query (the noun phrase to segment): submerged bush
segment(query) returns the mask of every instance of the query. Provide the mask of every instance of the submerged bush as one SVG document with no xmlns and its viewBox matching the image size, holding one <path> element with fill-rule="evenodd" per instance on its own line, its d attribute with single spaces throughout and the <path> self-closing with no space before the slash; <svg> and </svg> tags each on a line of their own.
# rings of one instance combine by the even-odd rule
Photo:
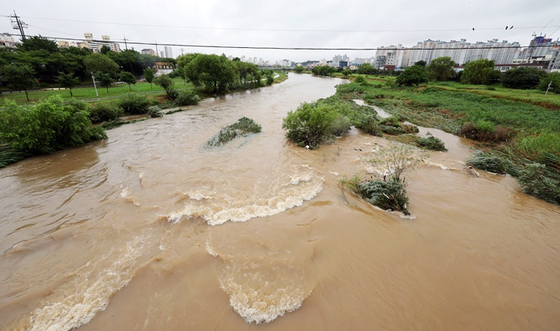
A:
<svg viewBox="0 0 560 331">
<path fill-rule="evenodd" d="M 133 93 L 127 93 L 118 100 L 118 106 L 123 109 L 124 112 L 128 114 L 147 114 L 149 106 L 153 105 L 155 101 L 150 99 L 145 95 Z"/>
<path fill-rule="evenodd" d="M 247 136 L 250 134 L 259 133 L 262 129 L 260 125 L 256 123 L 251 119 L 244 117 L 233 124 L 228 126 L 221 129 L 219 133 L 206 142 L 208 146 L 219 146 L 224 144 L 238 137 Z"/>
<path fill-rule="evenodd" d="M 196 105 L 199 103 L 200 99 L 199 95 L 193 90 L 189 89 L 185 90 L 182 90 L 178 92 L 174 99 L 175 104 L 178 106 Z"/>
<path fill-rule="evenodd" d="M 376 136 L 382 136 L 382 131 L 378 124 L 379 124 L 379 119 L 377 115 L 372 113 L 361 113 L 356 116 L 353 123 L 355 127 L 363 131 L 368 134 Z"/>
<path fill-rule="evenodd" d="M 386 210 L 391 210 L 400 211 L 407 215 L 409 214 L 407 208 L 408 198 L 406 195 L 406 190 L 404 185 L 402 182 L 395 180 L 384 181 L 380 180 L 374 180 L 361 183 L 357 185 L 359 190 L 360 195 L 374 205 Z"/>
<path fill-rule="evenodd" d="M 537 197 L 551 203 L 560 204 L 560 175 L 549 170 L 546 165 L 537 163 L 531 163 L 524 168 L 518 178 L 523 192 Z"/>
<path fill-rule="evenodd" d="M 313 149 L 332 138 L 334 134 L 334 129 L 333 125 L 336 119 L 339 115 L 333 107 L 324 103 L 304 103 L 295 111 L 290 111 L 285 119 L 284 117 L 282 128 L 287 130 L 286 137 L 295 142 L 299 147 L 307 146 Z"/>
<path fill-rule="evenodd" d="M 502 174 L 506 174 L 506 164 L 504 160 L 500 157 L 491 153 L 486 153 L 481 151 L 477 151 L 471 157 L 466 160 L 466 163 L 478 169 L 483 170 L 494 173 Z"/>
<path fill-rule="evenodd" d="M 36 105 L 24 108 L 6 99 L 4 110 L 0 111 L 0 142 L 9 144 L 13 149 L 33 154 L 45 154 L 69 147 L 78 146 L 85 143 L 105 138 L 105 134 L 102 128 L 93 128 L 88 113 L 81 104 L 71 103 L 63 104 L 62 96 L 52 96 Z"/>
<path fill-rule="evenodd" d="M 418 145 L 424 148 L 437 151 L 447 151 L 447 150 L 443 141 L 436 137 L 435 137 L 428 132 L 426 137 L 418 139 L 417 142 Z"/>
<path fill-rule="evenodd" d="M 95 105 L 89 108 L 89 115 L 92 123 L 98 123 L 116 120 L 123 115 L 122 109 L 111 103 L 96 103 Z"/>
</svg>

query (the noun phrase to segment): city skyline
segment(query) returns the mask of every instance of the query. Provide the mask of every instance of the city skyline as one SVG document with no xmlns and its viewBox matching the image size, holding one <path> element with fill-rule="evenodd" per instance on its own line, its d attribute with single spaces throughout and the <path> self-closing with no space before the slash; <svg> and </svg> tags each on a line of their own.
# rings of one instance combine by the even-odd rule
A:
<svg viewBox="0 0 560 331">
<path fill-rule="evenodd" d="M 123 44 L 124 37 L 129 41 L 165 44 L 236 46 L 327 48 L 372 48 L 396 44 L 412 47 L 418 42 L 429 39 L 447 41 L 464 39 L 471 43 L 496 39 L 528 45 L 533 33 L 546 35 L 555 39 L 559 36 L 560 22 L 554 21 L 553 13 L 560 12 L 560 4 L 541 0 L 532 1 L 529 7 L 526 1 L 495 1 L 490 3 L 479 0 L 464 1 L 444 4 L 431 0 L 422 2 L 410 1 L 396 1 L 380 4 L 364 1 L 357 1 L 347 4 L 331 1 L 312 1 L 303 3 L 290 0 L 274 3 L 258 3 L 247 0 L 224 3 L 211 0 L 195 4 L 171 1 L 166 4 L 165 8 L 153 7 L 150 2 L 107 2 L 100 0 L 94 7 L 67 0 L 54 0 L 47 3 L 36 0 L 8 0 L 0 14 L 0 32 L 15 33 L 7 16 L 12 15 L 14 9 L 29 26 L 26 34 L 70 38 L 83 38 L 83 32 L 90 32 L 97 36 L 110 35 L 113 41 Z M 192 52 L 224 54 L 238 57 L 242 56 L 264 58 L 272 63 L 286 59 L 298 62 L 315 59 L 330 58 L 340 53 L 347 53 L 350 58 L 374 56 L 375 51 L 259 50 L 215 48 L 172 47 L 173 57 Z M 139 51 L 147 45 L 129 45 Z"/>
</svg>

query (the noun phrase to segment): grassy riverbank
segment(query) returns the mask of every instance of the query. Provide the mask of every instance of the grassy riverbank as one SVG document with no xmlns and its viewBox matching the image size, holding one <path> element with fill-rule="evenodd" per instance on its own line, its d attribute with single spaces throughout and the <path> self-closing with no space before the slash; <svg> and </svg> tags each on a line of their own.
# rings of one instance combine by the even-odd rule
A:
<svg viewBox="0 0 560 331">
<path fill-rule="evenodd" d="M 434 83 L 418 87 L 402 88 L 394 87 L 390 79 L 370 78 L 363 84 L 353 83 L 339 86 L 337 94 L 346 99 L 363 99 L 369 104 L 381 107 L 388 112 L 410 122 L 427 127 L 432 127 L 479 141 L 481 149 L 485 150 L 487 154 L 479 155 L 479 160 L 485 157 L 503 164 L 504 171 L 518 178 L 524 191 L 550 202 L 560 205 L 560 97 L 556 95 L 547 95 L 534 91 L 520 91 L 503 88 L 489 89 L 485 87 L 462 85 L 454 83 Z M 484 161 L 473 164 L 485 170 Z"/>
</svg>

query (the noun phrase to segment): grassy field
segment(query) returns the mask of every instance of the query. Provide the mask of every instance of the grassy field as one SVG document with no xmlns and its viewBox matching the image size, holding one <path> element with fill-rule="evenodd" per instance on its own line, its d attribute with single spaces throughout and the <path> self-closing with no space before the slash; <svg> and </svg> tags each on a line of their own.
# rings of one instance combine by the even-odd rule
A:
<svg viewBox="0 0 560 331">
<path fill-rule="evenodd" d="M 114 98 L 130 92 L 128 84 L 119 84 L 109 88 L 107 94 L 107 89 L 99 86 L 97 88 L 99 96 L 96 96 L 95 89 L 92 87 L 79 87 L 72 89 L 73 97 L 70 96 L 70 92 L 68 90 L 30 91 L 29 94 L 30 102 L 35 102 L 53 95 L 60 95 L 65 99 L 88 100 L 95 101 L 98 99 Z M 139 82 L 131 87 L 132 92 L 146 94 L 161 94 L 166 92 L 158 85 L 152 84 L 152 88 L 148 82 Z M 5 93 L 0 94 L 0 104 L 3 104 L 3 100 L 8 99 L 12 100 L 20 104 L 26 104 L 28 103 L 24 92 L 10 93 L 3 92 Z M 173 80 L 177 88 L 181 89 L 186 87 L 193 88 L 195 87 L 190 83 L 185 84 L 181 78 L 174 78 Z"/>
</svg>

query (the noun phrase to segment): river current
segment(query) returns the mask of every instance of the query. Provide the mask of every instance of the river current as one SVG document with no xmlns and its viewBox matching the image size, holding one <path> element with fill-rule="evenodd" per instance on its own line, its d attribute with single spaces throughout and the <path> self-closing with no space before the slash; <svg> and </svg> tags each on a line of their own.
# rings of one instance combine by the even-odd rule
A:
<svg viewBox="0 0 560 331">
<path fill-rule="evenodd" d="M 444 140 L 449 152 L 430 152 L 428 159 L 407 176 L 410 218 L 377 209 L 340 188 L 338 181 L 366 171 L 366 160 L 390 143 L 385 139 L 362 134 L 353 128 L 350 134 L 316 150 L 301 149 L 286 141 L 281 120 L 302 103 L 333 95 L 340 80 L 292 74 L 282 84 L 205 101 L 178 113 L 109 130 L 105 141 L 19 162 L 0 171 L 0 329 L 5 330 L 327 330 L 557 330 L 560 323 L 560 208 L 521 193 L 514 178 L 479 171 L 479 177 L 465 170 L 464 160 L 473 152 L 470 142 L 434 129 L 423 129 Z M 245 116 L 262 125 L 262 132 L 216 148 L 207 148 L 204 143 L 221 129 Z"/>
</svg>

